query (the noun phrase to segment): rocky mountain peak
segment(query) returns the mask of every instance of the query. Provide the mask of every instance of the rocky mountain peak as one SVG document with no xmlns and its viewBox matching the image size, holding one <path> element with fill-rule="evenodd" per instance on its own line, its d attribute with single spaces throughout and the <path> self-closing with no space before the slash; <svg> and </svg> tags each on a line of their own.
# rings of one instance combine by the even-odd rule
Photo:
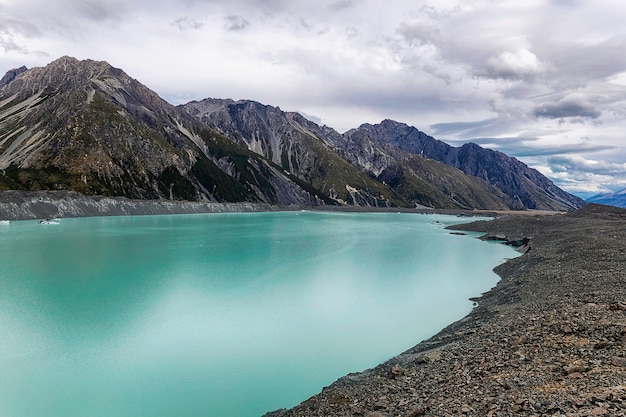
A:
<svg viewBox="0 0 626 417">
<path fill-rule="evenodd" d="M 27 71 L 28 70 L 26 66 L 20 66 L 22 67 L 12 69 L 7 72 L 0 80 L 0 89 L 4 87 L 14 80 L 17 76 Z"/>
<path fill-rule="evenodd" d="M 38 67 L 24 72 L 21 77 L 17 78 L 6 87 L 5 94 L 32 95 L 44 91 L 49 94 L 64 90 L 69 90 L 80 86 L 90 82 L 95 79 L 100 79 L 106 76 L 118 77 L 123 74 L 123 71 L 115 69 L 107 63 L 103 61 L 93 61 L 89 60 L 81 61 L 68 56 L 57 59 L 45 67 Z"/>
</svg>

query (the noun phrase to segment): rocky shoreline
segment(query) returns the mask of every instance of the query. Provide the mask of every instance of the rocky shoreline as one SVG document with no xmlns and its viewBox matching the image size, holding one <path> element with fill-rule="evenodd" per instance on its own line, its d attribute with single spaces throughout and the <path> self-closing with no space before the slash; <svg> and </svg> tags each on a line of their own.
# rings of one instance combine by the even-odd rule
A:
<svg viewBox="0 0 626 417">
<path fill-rule="evenodd" d="M 626 210 L 591 204 L 575 212 L 552 216 L 506 215 L 492 221 L 481 221 L 457 226 L 453 229 L 485 232 L 485 237 L 520 246 L 526 254 L 508 261 L 495 269 L 502 279 L 491 291 L 476 299 L 477 307 L 465 318 L 451 325 L 436 335 L 373 369 L 343 377 L 315 396 L 292 409 L 268 413 L 265 417 L 346 416 L 380 417 L 455 416 L 626 416 Z"/>
<path fill-rule="evenodd" d="M 435 213 L 458 215 L 489 216 L 496 216 L 495 212 L 478 211 L 474 212 L 448 209 L 441 210 L 425 208 L 415 209 L 391 207 L 351 206 L 321 205 L 316 207 L 295 205 L 279 206 L 261 203 L 244 202 L 234 203 L 202 202 L 178 200 L 141 200 L 122 197 L 87 196 L 71 191 L 21 191 L 9 190 L 0 192 L 0 220 L 28 220 L 54 218 L 108 216 L 149 215 L 210 213 L 233 212 L 256 212 L 302 210 L 301 209 L 346 212 L 368 212 L 377 211 Z"/>
<path fill-rule="evenodd" d="M 138 200 L 121 197 L 87 196 L 71 191 L 41 191 L 37 192 L 19 191 L 0 191 L 0 220 L 27 220 L 53 218 L 138 215 L 183 214 L 229 212 L 241 212 L 270 211 L 278 209 L 268 204 L 246 202 L 238 203 L 227 203 L 159 200 Z"/>
</svg>

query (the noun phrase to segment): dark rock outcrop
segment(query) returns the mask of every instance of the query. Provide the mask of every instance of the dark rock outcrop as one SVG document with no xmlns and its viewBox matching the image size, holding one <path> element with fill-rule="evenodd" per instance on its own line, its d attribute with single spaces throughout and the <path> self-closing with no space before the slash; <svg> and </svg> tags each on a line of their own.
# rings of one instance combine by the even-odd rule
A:
<svg viewBox="0 0 626 417">
<path fill-rule="evenodd" d="M 27 67 L 23 66 L 21 67 L 9 70 L 0 80 L 0 88 L 2 88 L 7 85 L 12 81 L 20 74 L 27 71 Z"/>
</svg>

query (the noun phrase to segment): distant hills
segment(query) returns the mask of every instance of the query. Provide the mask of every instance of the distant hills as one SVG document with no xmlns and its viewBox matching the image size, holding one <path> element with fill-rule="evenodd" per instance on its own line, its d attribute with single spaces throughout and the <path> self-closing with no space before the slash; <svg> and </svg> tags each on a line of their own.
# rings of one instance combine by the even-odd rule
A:
<svg viewBox="0 0 626 417">
<path fill-rule="evenodd" d="M 514 158 L 473 144 L 456 148 L 435 139 L 410 126 L 389 120 L 376 125 L 365 124 L 342 135 L 329 127 L 316 125 L 301 115 L 251 101 L 209 99 L 173 106 L 135 79 L 104 62 L 63 57 L 42 68 L 11 70 L 0 81 L 0 189 L 29 190 L 71 190 L 87 195 L 124 196 L 135 199 L 151 199 L 228 202 L 260 202 L 279 205 L 340 205 L 418 207 L 477 209 L 528 209 L 571 210 L 584 205 L 584 201 L 559 189 L 548 179 Z"/>
<path fill-rule="evenodd" d="M 606 193 L 598 194 L 587 199 L 588 202 L 626 208 L 626 188 L 616 192 L 610 193 Z"/>
</svg>

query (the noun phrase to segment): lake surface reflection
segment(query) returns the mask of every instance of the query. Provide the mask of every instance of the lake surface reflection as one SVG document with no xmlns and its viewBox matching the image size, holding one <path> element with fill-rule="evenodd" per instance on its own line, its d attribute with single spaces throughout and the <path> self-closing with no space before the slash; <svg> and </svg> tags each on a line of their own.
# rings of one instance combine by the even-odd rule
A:
<svg viewBox="0 0 626 417">
<path fill-rule="evenodd" d="M 254 417 L 275 409 L 294 406 L 345 374 L 369 368 L 416 344 L 471 311 L 470 298 L 493 287 L 498 279 L 491 269 L 516 253 L 506 246 L 479 241 L 476 237 L 451 235 L 443 226 L 470 220 L 450 216 L 385 213 L 357 213 L 282 212 L 68 219 L 44 226 L 28 220 L 0 226 L 0 415 L 13 416 L 170 417 L 213 416 Z"/>
</svg>

